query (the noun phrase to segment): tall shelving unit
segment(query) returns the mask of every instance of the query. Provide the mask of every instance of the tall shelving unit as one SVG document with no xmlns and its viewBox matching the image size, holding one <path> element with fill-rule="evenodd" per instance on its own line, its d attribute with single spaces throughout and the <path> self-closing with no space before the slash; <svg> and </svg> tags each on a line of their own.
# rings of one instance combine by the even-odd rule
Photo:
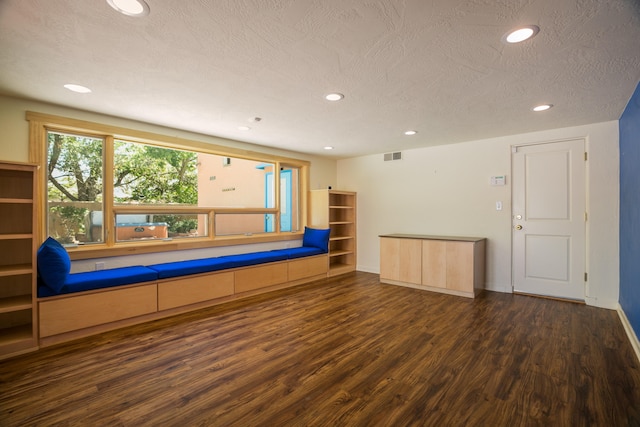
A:
<svg viewBox="0 0 640 427">
<path fill-rule="evenodd" d="M 35 174 L 37 166 L 28 164 L 0 162 L 0 340 L 0 359 L 6 358 L 37 349 L 38 345 L 36 297 L 36 230 L 35 205 L 36 183 Z"/>
<path fill-rule="evenodd" d="M 331 228 L 329 247 L 329 267 L 328 276 L 335 276 L 356 270 L 356 220 L 357 216 L 356 209 L 356 192 L 329 190 L 312 190 L 310 196 L 310 214 L 309 223 L 311 227 L 326 228 Z"/>
</svg>

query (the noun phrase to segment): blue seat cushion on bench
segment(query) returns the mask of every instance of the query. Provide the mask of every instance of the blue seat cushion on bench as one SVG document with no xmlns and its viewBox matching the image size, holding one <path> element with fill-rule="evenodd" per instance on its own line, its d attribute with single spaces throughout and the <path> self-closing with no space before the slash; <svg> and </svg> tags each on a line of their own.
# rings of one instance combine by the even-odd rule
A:
<svg viewBox="0 0 640 427">
<path fill-rule="evenodd" d="M 313 228 L 305 227 L 303 238 L 303 247 L 315 247 L 321 249 L 324 253 L 328 252 L 328 249 L 330 237 L 330 229 L 317 229 Z"/>
<path fill-rule="evenodd" d="M 39 248 L 37 252 L 37 268 L 40 280 L 56 294 L 62 289 L 69 274 L 71 265 L 69 256 L 64 247 L 53 238 L 48 237 Z"/>
<path fill-rule="evenodd" d="M 157 272 L 149 268 L 142 266 L 132 266 L 119 268 L 69 274 L 64 284 L 58 293 L 45 286 L 38 287 L 38 296 L 43 297 L 62 294 L 72 293 L 105 288 L 157 280 L 158 276 Z"/>
<path fill-rule="evenodd" d="M 282 249 L 271 251 L 286 254 L 288 259 L 293 259 L 310 256 L 318 255 L 326 253 L 326 252 L 318 248 L 314 247 L 298 247 L 292 248 Z"/>
<path fill-rule="evenodd" d="M 222 257 L 231 261 L 234 268 L 250 266 L 255 265 L 272 262 L 283 261 L 288 259 L 288 255 L 285 253 L 281 253 L 277 251 L 265 251 L 261 252 L 256 252 L 244 254 L 231 255 Z"/>
<path fill-rule="evenodd" d="M 156 271 L 159 279 L 171 278 L 186 275 L 197 274 L 226 269 L 234 267 L 232 260 L 226 259 L 229 257 L 213 257 L 215 258 L 196 259 L 158 264 L 147 266 Z"/>
</svg>

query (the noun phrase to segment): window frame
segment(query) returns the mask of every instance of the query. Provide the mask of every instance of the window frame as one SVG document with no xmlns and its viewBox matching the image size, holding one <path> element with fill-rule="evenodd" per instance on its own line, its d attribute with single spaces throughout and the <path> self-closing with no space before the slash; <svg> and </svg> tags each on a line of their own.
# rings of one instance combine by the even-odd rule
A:
<svg viewBox="0 0 640 427">
<path fill-rule="evenodd" d="M 116 243 L 116 231 L 112 220 L 104 220 L 104 242 L 67 248 L 71 259 L 83 259 L 191 249 L 300 239 L 307 223 L 307 197 L 309 189 L 309 161 L 253 151 L 110 125 L 27 111 L 26 119 L 29 123 L 29 159 L 40 166 L 37 173 L 38 239 L 43 242 L 46 238 L 47 224 L 47 135 L 50 131 L 74 134 L 104 139 L 103 158 L 103 218 L 115 218 L 115 214 L 130 214 L 154 212 L 163 213 L 198 213 L 207 215 L 209 236 L 170 240 L 134 242 L 126 241 Z M 139 205 L 133 206 L 119 205 L 113 200 L 114 158 L 114 140 L 121 140 L 172 149 L 178 149 L 274 164 L 274 171 L 284 167 L 294 167 L 299 169 L 299 230 L 280 232 L 280 174 L 274 174 L 274 208 L 229 208 L 210 206 Z M 215 215 L 224 213 L 275 214 L 274 232 L 247 235 L 215 236 Z M 215 139 L 243 144 L 242 142 L 211 137 Z"/>
</svg>

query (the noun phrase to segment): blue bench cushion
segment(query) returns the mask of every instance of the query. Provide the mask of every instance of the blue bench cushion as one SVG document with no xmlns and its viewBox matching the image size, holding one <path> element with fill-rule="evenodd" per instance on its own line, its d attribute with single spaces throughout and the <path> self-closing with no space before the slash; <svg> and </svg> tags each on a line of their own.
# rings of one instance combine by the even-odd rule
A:
<svg viewBox="0 0 640 427">
<path fill-rule="evenodd" d="M 158 276 L 157 272 L 149 268 L 142 266 L 133 266 L 103 270 L 69 274 L 64 284 L 58 292 L 53 291 L 51 288 L 42 286 L 38 287 L 38 296 L 41 297 L 78 292 L 111 287 L 157 280 Z"/>
<path fill-rule="evenodd" d="M 70 259 L 68 254 L 63 246 L 53 238 L 48 237 L 39 248 L 37 252 L 37 268 L 40 280 L 54 292 L 56 293 L 60 291 L 64 285 L 70 271 Z"/>
<path fill-rule="evenodd" d="M 159 279 L 171 278 L 186 275 L 202 273 L 226 269 L 234 267 L 231 260 L 227 259 L 227 257 L 220 257 L 216 258 L 210 258 L 190 260 L 181 261 L 150 265 L 149 268 L 157 272 Z"/>
<path fill-rule="evenodd" d="M 326 252 L 316 247 L 298 247 L 292 248 L 282 249 L 271 251 L 286 254 L 288 259 L 293 259 L 310 256 L 319 255 Z"/>
<path fill-rule="evenodd" d="M 68 274 L 61 287 L 56 290 L 49 286 L 39 277 L 38 297 L 44 297 L 110 287 L 176 277 L 188 275 L 256 265 L 322 254 L 327 252 L 317 247 L 306 247 L 301 247 L 208 258 L 164 263 L 147 266 L 137 266 L 79 273 Z"/>
<path fill-rule="evenodd" d="M 235 268 L 255 265 L 272 262 L 287 260 L 288 258 L 287 254 L 276 251 L 264 251 L 262 252 L 256 252 L 244 254 L 233 255 L 221 257 L 230 260 Z"/>
</svg>

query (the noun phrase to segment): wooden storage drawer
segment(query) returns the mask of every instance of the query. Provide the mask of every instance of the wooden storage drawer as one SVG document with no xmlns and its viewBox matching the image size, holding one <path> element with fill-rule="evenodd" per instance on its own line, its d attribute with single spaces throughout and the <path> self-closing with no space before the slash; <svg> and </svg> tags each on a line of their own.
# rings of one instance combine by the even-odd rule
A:
<svg viewBox="0 0 640 427">
<path fill-rule="evenodd" d="M 164 310 L 205 301 L 227 296 L 233 295 L 234 291 L 234 272 L 223 272 L 219 273 L 209 273 L 201 275 L 196 275 L 162 282 L 158 284 L 158 306 L 159 310 Z"/>
<path fill-rule="evenodd" d="M 39 302 L 40 326 L 40 334 L 41 338 L 130 318 L 146 314 L 157 312 L 157 284 L 152 284 L 120 289 L 115 289 L 83 295 L 76 295 Z"/>
<path fill-rule="evenodd" d="M 241 269 L 235 272 L 235 293 L 239 293 L 262 288 L 287 282 L 288 280 L 288 273 L 287 262 L 280 262 L 260 266 Z"/>
<path fill-rule="evenodd" d="M 328 261 L 327 256 L 322 256 L 318 257 L 312 257 L 288 261 L 288 280 L 293 281 L 318 275 L 326 275 L 328 268 Z"/>
</svg>

